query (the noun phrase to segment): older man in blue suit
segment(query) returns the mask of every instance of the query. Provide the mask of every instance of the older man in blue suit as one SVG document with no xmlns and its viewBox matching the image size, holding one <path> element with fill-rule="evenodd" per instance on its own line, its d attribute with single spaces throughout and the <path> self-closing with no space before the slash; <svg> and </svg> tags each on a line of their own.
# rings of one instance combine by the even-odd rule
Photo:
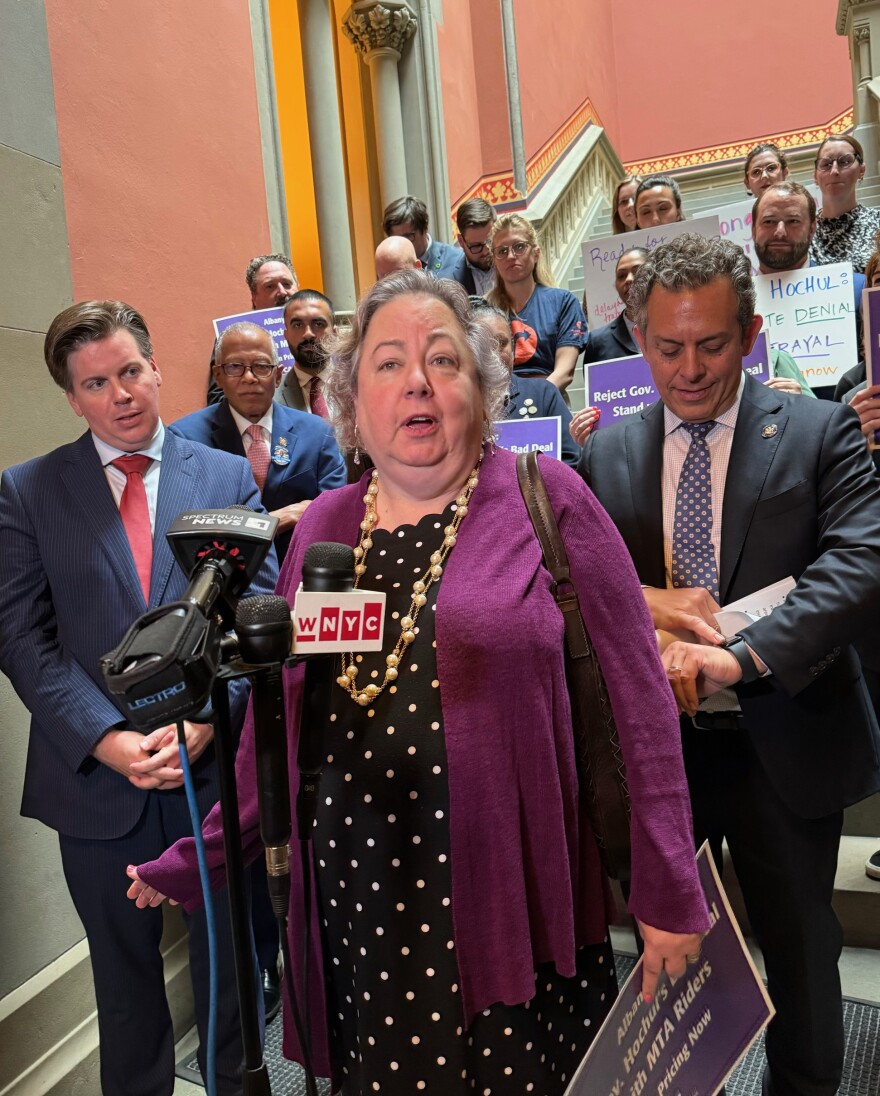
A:
<svg viewBox="0 0 880 1096">
<path fill-rule="evenodd" d="M 131 727 L 108 692 L 99 671 L 99 658 L 118 643 L 131 623 L 146 610 L 181 598 L 188 579 L 175 564 L 164 533 L 182 511 L 239 504 L 260 509 L 259 496 L 246 460 L 212 452 L 166 431 L 159 417 L 159 375 L 144 319 L 119 301 L 90 301 L 67 308 L 52 322 L 44 344 L 49 370 L 89 429 L 78 441 L 4 472 L 0 486 L 0 665 L 32 715 L 22 812 L 57 830 L 66 881 L 88 938 L 97 999 L 103 1093 L 115 1096 L 164 1096 L 174 1091 L 173 1037 L 159 946 L 163 923 L 160 910 L 139 911 L 125 896 L 126 867 L 158 853 L 190 830 L 174 727 L 164 727 L 145 736 Z M 218 1092 L 240 1094 L 241 1045 L 228 947 L 223 948 L 218 1043 Z M 211 724 L 187 722 L 186 739 L 202 811 L 218 799 Z M 203 913 L 190 918 L 190 956 L 200 1033 L 204 1034 L 208 1009 L 206 936 Z M 253 585 L 254 592 L 271 591 L 277 573 L 272 552 Z M 239 688 L 233 694 L 233 710 L 240 713 L 245 697 Z"/>
<path fill-rule="evenodd" d="M 225 397 L 221 403 L 209 406 L 176 421 L 169 429 L 184 437 L 249 459 L 265 507 L 280 520 L 275 546 L 282 562 L 294 527 L 309 502 L 322 492 L 347 483 L 345 464 L 330 427 L 321 417 L 272 401 L 281 376 L 274 344 L 269 332 L 255 324 L 244 322 L 229 326 L 215 342 L 213 374 Z"/>
</svg>

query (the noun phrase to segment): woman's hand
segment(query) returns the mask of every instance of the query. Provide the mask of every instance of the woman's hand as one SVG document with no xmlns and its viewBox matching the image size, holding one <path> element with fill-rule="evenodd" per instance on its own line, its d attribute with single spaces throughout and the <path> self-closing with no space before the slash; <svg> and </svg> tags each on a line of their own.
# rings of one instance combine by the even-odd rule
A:
<svg viewBox="0 0 880 1096">
<path fill-rule="evenodd" d="M 802 395 L 803 391 L 798 381 L 792 378 L 780 377 L 776 376 L 765 382 L 766 386 L 790 395 Z"/>
<path fill-rule="evenodd" d="M 695 963 L 699 958 L 703 938 L 703 934 L 681 934 L 664 931 L 638 921 L 638 925 L 644 942 L 642 985 L 643 1000 L 649 1005 L 653 999 L 659 978 L 664 969 L 673 981 L 685 973 L 688 963 Z"/>
<path fill-rule="evenodd" d="M 880 385 L 874 385 L 864 389 L 856 394 L 849 403 L 859 415 L 862 431 L 870 443 L 874 440 L 874 432 L 880 428 Z"/>
<path fill-rule="evenodd" d="M 570 435 L 577 445 L 583 446 L 592 430 L 598 421 L 601 411 L 596 407 L 587 407 L 573 415 L 569 428 Z"/>
<path fill-rule="evenodd" d="M 147 884 L 139 877 L 137 869 L 134 865 L 128 865 L 126 873 L 132 881 L 127 893 L 127 897 L 135 901 L 137 907 L 141 909 L 160 906 L 167 896 Z M 168 898 L 169 905 L 178 905 L 176 900 Z"/>
</svg>

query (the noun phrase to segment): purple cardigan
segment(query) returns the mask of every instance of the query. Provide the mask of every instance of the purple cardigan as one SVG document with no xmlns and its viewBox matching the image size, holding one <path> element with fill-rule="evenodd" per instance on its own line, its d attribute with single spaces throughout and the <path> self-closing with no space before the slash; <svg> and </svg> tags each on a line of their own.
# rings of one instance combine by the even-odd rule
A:
<svg viewBox="0 0 880 1096">
<path fill-rule="evenodd" d="M 552 960 L 562 976 L 574 976 L 576 948 L 602 939 L 606 931 L 607 891 L 592 833 L 578 826 L 577 787 L 569 702 L 564 673 L 562 620 L 517 481 L 514 455 L 502 450 L 485 456 L 478 484 L 438 589 L 436 612 L 437 662 L 448 762 L 453 919 L 464 1015 L 469 1019 L 494 1003 L 520 1004 L 533 996 L 536 965 Z M 710 924 L 697 875 L 677 711 L 659 659 L 652 625 L 630 558 L 615 528 L 582 480 L 561 462 L 545 459 L 540 463 L 566 546 L 587 625 L 601 660 L 619 730 L 632 798 L 633 880 L 629 911 L 650 925 L 676 932 L 706 931 Z M 292 601 L 308 544 L 332 539 L 356 545 L 363 511 L 364 482 L 320 495 L 299 521 L 277 588 Z M 193 840 L 185 838 L 139 872 L 148 883 L 192 909 L 201 901 Z M 260 854 L 251 715 L 249 711 L 236 764 L 246 858 Z M 321 956 L 315 947 L 312 985 L 313 1066 L 326 1076 L 330 1066 Z M 296 793 L 296 747 L 303 669 L 285 672 L 292 800 Z M 223 852 L 218 806 L 203 824 L 215 885 L 223 881 Z M 294 851 L 290 927 L 292 956 L 301 953 L 301 879 Z M 285 1009 L 284 1053 L 299 1060 L 299 1046 Z M 319 939 L 317 909 L 313 909 L 314 940 Z"/>
</svg>

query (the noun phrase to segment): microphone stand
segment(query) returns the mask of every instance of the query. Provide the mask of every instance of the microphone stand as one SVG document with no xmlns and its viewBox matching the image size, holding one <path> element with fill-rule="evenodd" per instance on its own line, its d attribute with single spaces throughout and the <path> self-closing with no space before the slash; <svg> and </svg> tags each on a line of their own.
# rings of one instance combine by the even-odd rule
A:
<svg viewBox="0 0 880 1096">
<path fill-rule="evenodd" d="M 257 984 L 253 964 L 249 910 L 246 893 L 237 790 L 234 767 L 234 753 L 227 681 L 218 676 L 212 689 L 215 752 L 219 779 L 228 896 L 243 1048 L 242 1089 L 244 1096 L 271 1096 L 270 1078 L 263 1057 L 257 996 Z"/>
</svg>

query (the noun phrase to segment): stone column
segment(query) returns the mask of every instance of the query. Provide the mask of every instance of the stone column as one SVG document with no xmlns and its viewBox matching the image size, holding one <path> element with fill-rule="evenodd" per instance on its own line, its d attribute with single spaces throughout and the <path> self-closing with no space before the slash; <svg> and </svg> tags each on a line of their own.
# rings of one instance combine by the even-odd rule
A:
<svg viewBox="0 0 880 1096">
<path fill-rule="evenodd" d="M 298 0 L 298 7 L 310 145 L 324 291 L 333 301 L 336 308 L 343 311 L 353 309 L 356 299 L 340 109 L 337 87 L 332 18 L 329 0 Z"/>
<path fill-rule="evenodd" d="M 837 33 L 848 37 L 853 78 L 854 124 L 853 134 L 863 145 L 868 176 L 876 176 L 880 171 L 880 82 L 875 76 L 880 76 L 880 56 L 876 53 L 880 43 L 880 0 L 838 0 Z"/>
<path fill-rule="evenodd" d="M 505 73 L 509 115 L 514 183 L 515 188 L 525 199 L 528 195 L 527 173 L 522 121 L 517 49 L 513 0 L 501 0 L 502 28 L 505 63 Z"/>
<path fill-rule="evenodd" d="M 404 0 L 357 0 L 343 17 L 343 30 L 369 67 L 375 115 L 381 198 L 383 206 L 408 193 L 408 187 L 399 80 L 397 67 L 405 44 L 418 28 L 416 16 Z"/>
</svg>

